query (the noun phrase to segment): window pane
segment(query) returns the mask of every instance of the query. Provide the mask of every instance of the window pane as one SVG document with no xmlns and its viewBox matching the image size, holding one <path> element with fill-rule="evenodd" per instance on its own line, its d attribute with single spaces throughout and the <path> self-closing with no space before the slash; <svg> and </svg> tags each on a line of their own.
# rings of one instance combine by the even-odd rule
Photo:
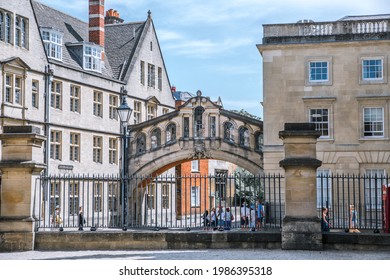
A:
<svg viewBox="0 0 390 280">
<path fill-rule="evenodd" d="M 317 189 L 317 208 L 325 207 L 330 208 L 332 204 L 332 191 L 331 184 L 330 171 L 328 170 L 318 170 L 317 173 L 317 185 L 316 183 Z"/>
<path fill-rule="evenodd" d="M 321 136 L 324 137 L 329 137 L 329 114 L 328 109 L 310 109 L 310 120 L 308 120 L 312 123 L 315 123 L 316 129 L 316 130 L 321 132 Z"/>
<path fill-rule="evenodd" d="M 328 62 L 324 61 L 326 62 L 310 62 L 309 65 L 310 70 L 309 75 L 310 82 L 311 81 L 327 81 L 328 79 Z"/>
<path fill-rule="evenodd" d="M 382 67 L 383 63 L 382 59 L 371 59 L 369 60 L 363 60 L 362 67 L 362 71 L 363 79 L 382 79 L 383 77 L 383 69 Z"/>
<path fill-rule="evenodd" d="M 383 108 L 364 108 L 364 122 L 363 126 L 364 132 L 364 136 L 384 136 L 384 130 L 383 132 L 384 123 Z"/>
</svg>

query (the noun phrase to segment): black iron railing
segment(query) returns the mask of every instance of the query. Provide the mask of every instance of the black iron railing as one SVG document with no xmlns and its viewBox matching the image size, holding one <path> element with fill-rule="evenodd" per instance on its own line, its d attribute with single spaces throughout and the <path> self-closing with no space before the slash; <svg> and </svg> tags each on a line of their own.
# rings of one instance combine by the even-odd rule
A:
<svg viewBox="0 0 390 280">
<path fill-rule="evenodd" d="M 385 205 L 383 201 L 384 198 L 383 193 L 385 187 L 389 182 L 389 176 L 350 175 L 336 175 L 332 176 L 317 176 L 317 204 L 319 216 L 321 216 L 321 208 L 324 207 L 328 208 L 328 214 L 330 222 L 330 229 L 355 229 L 365 230 L 363 229 L 378 231 L 384 227 L 384 209 Z"/>
<path fill-rule="evenodd" d="M 280 228 L 282 219 L 284 215 L 284 206 L 282 202 L 281 183 L 283 176 L 230 176 L 224 173 L 223 175 L 195 176 L 186 176 L 130 177 L 122 178 L 118 176 L 56 176 L 40 177 L 36 185 L 36 206 L 35 210 L 37 218 L 39 217 L 38 228 L 78 228 L 79 224 L 78 212 L 81 206 L 85 220 L 84 227 L 101 228 L 123 228 L 123 221 L 126 220 L 128 228 L 202 228 L 207 225 L 202 218 L 207 209 L 211 219 L 211 209 L 215 209 L 217 217 L 221 222 L 227 209 L 232 214 L 231 228 L 240 228 L 241 205 L 245 204 L 248 208 L 248 220 L 252 219 L 253 213 L 249 210 L 252 206 L 255 212 L 260 202 L 264 208 L 262 227 L 266 229 L 273 228 Z M 125 181 L 127 189 L 128 201 L 128 211 L 123 211 L 122 204 L 122 185 Z M 61 225 L 55 224 L 56 206 L 62 221 Z M 122 219 L 123 212 L 127 214 L 126 219 Z M 220 222 L 217 226 L 224 226 Z"/>
<path fill-rule="evenodd" d="M 81 206 L 86 223 L 82 226 L 96 228 L 123 228 L 123 220 L 127 223 L 126 228 L 160 228 L 181 229 L 202 228 L 207 225 L 202 217 L 207 210 L 211 218 L 213 208 L 217 214 L 226 213 L 227 207 L 232 217 L 231 228 L 240 228 L 241 205 L 245 204 L 249 208 L 248 221 L 252 219 L 251 207 L 255 207 L 255 213 L 259 203 L 263 204 L 264 216 L 261 225 L 263 229 L 280 229 L 285 215 L 284 179 L 281 175 L 237 176 L 224 175 L 194 176 L 186 176 L 130 177 L 122 178 L 118 176 L 57 176 L 41 177 L 37 180 L 35 194 L 35 215 L 38 219 L 38 228 L 79 228 L 78 210 Z M 383 190 L 389 183 L 389 177 L 347 175 L 323 176 L 317 176 L 317 203 L 318 217 L 321 217 L 321 208 L 327 206 L 331 229 L 347 229 L 354 228 L 378 231 L 384 228 L 384 213 Z M 122 185 L 124 181 L 127 188 L 127 211 L 122 210 Z M 61 226 L 55 223 L 56 206 L 62 221 Z M 122 219 L 123 212 L 127 215 L 126 219 Z"/>
</svg>

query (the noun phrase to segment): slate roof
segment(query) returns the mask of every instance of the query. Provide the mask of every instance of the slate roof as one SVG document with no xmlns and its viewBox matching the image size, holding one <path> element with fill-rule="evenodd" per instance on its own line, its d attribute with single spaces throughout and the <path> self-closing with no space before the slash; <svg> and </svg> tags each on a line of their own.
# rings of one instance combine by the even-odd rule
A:
<svg viewBox="0 0 390 280">
<path fill-rule="evenodd" d="M 175 91 L 174 93 L 173 91 L 173 96 L 175 100 L 186 101 L 193 97 L 195 97 L 195 95 L 191 93 L 187 92 L 179 91 Z"/>
<path fill-rule="evenodd" d="M 130 62 L 140 38 L 142 32 L 146 23 L 147 22 L 135 22 L 133 23 L 129 23 L 106 25 L 105 28 L 105 48 L 106 54 L 110 62 L 111 67 L 114 79 L 122 80 L 129 66 Z"/>
<path fill-rule="evenodd" d="M 63 33 L 63 46 L 62 61 L 58 61 L 53 59 L 48 59 L 53 63 L 70 67 L 79 70 L 119 80 L 123 80 L 127 71 L 135 50 L 140 39 L 145 25 L 147 21 L 119 24 L 105 25 L 105 67 L 102 68 L 102 74 L 82 69 L 82 61 L 73 53 L 72 48 L 66 46 L 66 44 L 73 44 L 83 42 L 88 42 L 89 33 L 88 30 L 88 23 L 62 12 L 49 7 L 37 1 L 32 1 L 33 6 L 39 26 L 54 29 Z"/>
</svg>

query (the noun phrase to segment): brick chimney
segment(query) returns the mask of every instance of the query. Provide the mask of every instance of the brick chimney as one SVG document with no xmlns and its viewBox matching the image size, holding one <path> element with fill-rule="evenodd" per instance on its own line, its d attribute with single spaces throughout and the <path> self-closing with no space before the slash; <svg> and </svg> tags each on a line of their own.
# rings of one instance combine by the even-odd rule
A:
<svg viewBox="0 0 390 280">
<path fill-rule="evenodd" d="M 89 42 L 92 42 L 101 46 L 104 48 L 104 0 L 89 0 Z"/>
</svg>

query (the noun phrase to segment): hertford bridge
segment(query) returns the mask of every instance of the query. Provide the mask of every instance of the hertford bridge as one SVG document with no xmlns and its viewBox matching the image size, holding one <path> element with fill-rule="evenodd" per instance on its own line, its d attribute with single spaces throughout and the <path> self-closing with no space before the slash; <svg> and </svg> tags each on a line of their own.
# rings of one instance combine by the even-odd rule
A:
<svg viewBox="0 0 390 280">
<path fill-rule="evenodd" d="M 223 109 L 222 105 L 203 96 L 199 90 L 196 95 L 188 100 L 175 111 L 130 127 L 130 144 L 128 153 L 129 157 L 128 165 L 129 175 L 140 176 L 157 175 L 183 162 L 195 159 L 216 159 L 234 163 L 254 174 L 260 174 L 263 169 L 262 155 L 263 127 L 262 121 Z"/>
</svg>

